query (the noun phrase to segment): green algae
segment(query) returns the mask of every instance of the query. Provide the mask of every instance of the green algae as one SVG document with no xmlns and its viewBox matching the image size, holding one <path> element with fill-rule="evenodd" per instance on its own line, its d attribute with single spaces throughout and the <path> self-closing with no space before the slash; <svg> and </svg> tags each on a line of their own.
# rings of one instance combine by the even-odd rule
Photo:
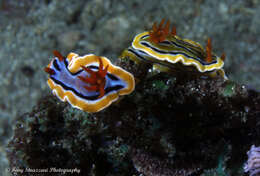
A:
<svg viewBox="0 0 260 176">
<path fill-rule="evenodd" d="M 166 85 L 163 81 L 157 80 L 155 82 L 154 80 L 153 86 L 155 89 L 166 90 L 170 87 Z"/>
<path fill-rule="evenodd" d="M 224 97 L 231 97 L 235 95 L 235 91 L 236 85 L 235 83 L 230 81 L 231 82 L 228 82 L 223 91 L 222 94 Z"/>
</svg>

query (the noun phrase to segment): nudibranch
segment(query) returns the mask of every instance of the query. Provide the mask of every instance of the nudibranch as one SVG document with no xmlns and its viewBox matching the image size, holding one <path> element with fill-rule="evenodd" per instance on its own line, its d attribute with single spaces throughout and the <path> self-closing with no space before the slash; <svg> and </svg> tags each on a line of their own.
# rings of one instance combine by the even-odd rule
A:
<svg viewBox="0 0 260 176">
<path fill-rule="evenodd" d="M 129 94 L 134 90 L 135 86 L 135 82 L 134 78 L 132 74 L 119 67 L 114 65 L 105 57 L 98 56 L 91 54 L 80 56 L 76 53 L 72 53 L 68 54 L 67 58 L 63 57 L 58 51 L 54 51 L 55 58 L 49 63 L 45 70 L 49 75 L 49 77 L 47 82 L 52 91 L 57 97 L 63 101 L 68 101 L 72 106 L 87 112 L 97 112 L 109 106 L 113 102 L 117 100 L 120 95 L 124 95 Z"/>
<path fill-rule="evenodd" d="M 158 69 L 161 71 L 167 71 L 177 69 L 186 70 L 196 72 L 204 73 L 208 73 L 211 75 L 219 74 L 226 79 L 225 73 L 223 69 L 225 56 L 223 53 L 221 57 L 216 56 L 212 51 L 211 41 L 212 40 L 208 39 L 206 49 L 205 49 L 198 43 L 187 39 L 183 39 L 176 35 L 176 29 L 174 26 L 170 31 L 170 23 L 168 20 L 164 26 L 164 18 L 157 27 L 155 22 L 151 31 L 147 31 L 136 35 L 133 41 L 131 46 L 122 53 L 121 58 L 128 57 L 137 63 L 144 61 L 152 64 L 154 69 Z"/>
</svg>

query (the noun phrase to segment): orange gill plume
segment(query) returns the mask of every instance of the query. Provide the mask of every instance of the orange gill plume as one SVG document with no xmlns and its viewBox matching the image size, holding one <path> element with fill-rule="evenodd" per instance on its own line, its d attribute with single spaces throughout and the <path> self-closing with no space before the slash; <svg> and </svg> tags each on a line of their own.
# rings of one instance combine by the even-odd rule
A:
<svg viewBox="0 0 260 176">
<path fill-rule="evenodd" d="M 94 71 L 87 67 L 83 66 L 81 66 L 83 70 L 84 70 L 90 74 L 90 76 L 88 77 L 78 76 L 79 79 L 86 83 L 90 85 L 91 86 L 85 86 L 83 87 L 89 91 L 99 91 L 99 98 L 103 97 L 105 93 L 106 78 L 105 77 L 107 73 L 107 70 L 109 65 L 106 66 L 104 70 L 103 67 L 103 63 L 101 58 L 99 57 L 98 56 L 99 62 L 99 67 L 98 71 Z"/>
<path fill-rule="evenodd" d="M 173 26 L 171 32 L 170 31 L 170 22 L 168 19 L 167 21 L 165 25 L 164 26 L 165 19 L 162 19 L 158 27 L 157 26 L 156 22 L 154 23 L 151 31 L 149 31 L 150 40 L 155 43 L 158 43 L 164 41 L 166 38 L 167 37 L 171 35 L 173 36 L 176 35 L 176 28 L 177 27 Z"/>
</svg>

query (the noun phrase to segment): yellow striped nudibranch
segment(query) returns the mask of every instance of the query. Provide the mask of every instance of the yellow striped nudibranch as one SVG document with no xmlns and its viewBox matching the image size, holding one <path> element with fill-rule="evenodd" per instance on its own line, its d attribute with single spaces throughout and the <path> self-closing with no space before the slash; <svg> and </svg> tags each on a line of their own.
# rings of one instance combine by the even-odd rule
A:
<svg viewBox="0 0 260 176">
<path fill-rule="evenodd" d="M 97 112 L 109 106 L 110 104 L 118 99 L 119 95 L 123 95 L 130 94 L 134 90 L 135 86 L 135 82 L 134 78 L 132 74 L 119 67 L 112 64 L 106 57 L 102 57 L 90 54 L 84 56 L 80 56 L 74 53 L 70 53 L 65 59 L 58 51 L 54 51 L 55 58 L 51 61 L 45 69 L 45 71 L 49 74 L 49 78 L 47 82 L 52 91 L 57 97 L 63 101 L 68 101 L 72 106 L 85 111 L 90 112 Z"/>
<path fill-rule="evenodd" d="M 212 51 L 211 41 L 209 38 L 205 49 L 198 43 L 191 40 L 179 38 L 176 34 L 176 29 L 174 26 L 170 32 L 170 23 L 168 20 L 164 26 L 164 18 L 158 26 L 154 23 L 152 30 L 141 33 L 135 36 L 131 46 L 122 53 L 121 58 L 128 57 L 138 63 L 141 62 L 148 62 L 152 64 L 154 69 L 162 71 L 186 70 L 194 72 L 206 73 L 212 76 L 221 75 L 224 79 L 228 79 L 227 78 L 223 69 L 225 56 L 223 53 L 221 57 L 216 56 Z"/>
</svg>

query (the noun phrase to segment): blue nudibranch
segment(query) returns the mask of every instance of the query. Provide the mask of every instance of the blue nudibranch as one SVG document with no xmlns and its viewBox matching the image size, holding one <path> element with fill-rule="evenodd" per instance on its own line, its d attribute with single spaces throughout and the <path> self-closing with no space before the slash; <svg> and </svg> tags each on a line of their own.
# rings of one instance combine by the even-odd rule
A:
<svg viewBox="0 0 260 176">
<path fill-rule="evenodd" d="M 157 69 L 161 71 L 171 71 L 179 69 L 184 70 L 195 72 L 205 73 L 213 76 L 219 74 L 225 79 L 227 78 L 223 69 L 225 56 L 223 53 L 221 57 L 216 56 L 212 51 L 211 41 L 209 38 L 207 44 L 205 51 L 200 44 L 191 40 L 179 38 L 176 34 L 176 29 L 174 26 L 170 32 L 170 28 L 169 30 L 170 23 L 168 20 L 164 26 L 164 18 L 158 27 L 155 22 L 151 31 L 147 31 L 136 35 L 130 47 L 124 51 L 121 57 L 128 57 L 138 63 L 143 61 L 148 62 L 152 64 L 154 69 Z"/>
<path fill-rule="evenodd" d="M 105 108 L 118 99 L 119 95 L 125 95 L 130 93 L 134 90 L 135 84 L 135 80 L 131 73 L 128 72 L 119 67 L 112 64 L 106 57 L 102 57 L 90 54 L 84 56 L 80 56 L 74 53 L 70 53 L 65 59 L 58 51 L 54 51 L 54 55 L 56 56 L 45 69 L 46 72 L 49 73 L 49 78 L 47 82 L 49 86 L 52 90 L 54 94 L 58 96 L 62 101 L 68 101 L 72 106 L 88 112 L 97 112 Z"/>
</svg>

